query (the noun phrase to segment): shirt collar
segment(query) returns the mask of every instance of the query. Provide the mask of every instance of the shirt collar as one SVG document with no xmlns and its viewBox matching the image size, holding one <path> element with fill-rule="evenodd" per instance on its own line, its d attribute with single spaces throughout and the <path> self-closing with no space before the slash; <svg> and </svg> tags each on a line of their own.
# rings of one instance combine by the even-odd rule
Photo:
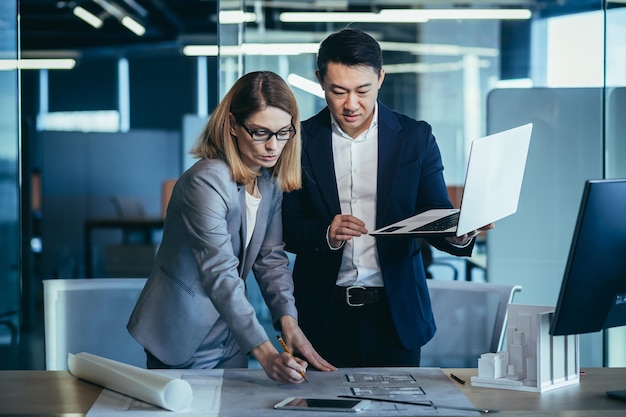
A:
<svg viewBox="0 0 626 417">
<path fill-rule="evenodd" d="M 376 101 L 374 109 L 374 114 L 372 120 L 368 129 L 361 134 L 354 140 L 359 139 L 365 140 L 367 137 L 367 133 L 371 130 L 378 125 L 378 102 Z M 332 131 L 336 134 L 346 138 L 352 139 L 348 134 L 343 131 L 332 113 L 330 113 L 331 121 L 331 127 Z"/>
</svg>

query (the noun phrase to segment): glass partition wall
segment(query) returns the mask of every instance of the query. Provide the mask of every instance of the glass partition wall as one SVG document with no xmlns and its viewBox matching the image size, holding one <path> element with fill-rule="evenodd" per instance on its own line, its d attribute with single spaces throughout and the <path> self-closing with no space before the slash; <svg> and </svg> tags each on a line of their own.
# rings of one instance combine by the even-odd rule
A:
<svg viewBox="0 0 626 417">
<path fill-rule="evenodd" d="M 362 29 L 373 35 L 382 45 L 386 75 L 379 99 L 395 110 L 431 124 L 444 158 L 446 184 L 462 188 L 470 143 L 475 138 L 529 122 L 535 123 L 519 211 L 490 230 L 471 261 L 444 259 L 458 268 L 459 278 L 522 285 L 523 289 L 514 302 L 554 306 L 558 295 L 585 178 L 626 177 L 626 126 L 619 116 L 625 109 L 626 8 L 622 2 L 552 1 L 466 2 L 462 8 L 449 1 L 340 2 L 329 4 L 295 2 L 291 10 L 276 11 L 257 1 L 223 2 L 222 10 L 239 11 L 243 23 L 228 25 L 229 43 L 235 33 L 240 40 L 235 59 L 224 47 L 220 54 L 221 74 L 230 79 L 256 69 L 271 69 L 287 79 L 297 95 L 303 119 L 313 115 L 326 105 L 314 75 L 316 46 L 327 34 L 346 26 Z M 602 356 L 603 346 L 623 346 L 623 332 L 615 331 L 605 344 L 601 333 L 581 336 L 581 365 L 590 366 L 624 362 L 622 350 L 614 349 Z M 453 279 L 443 271 L 434 273 L 436 279 Z"/>
<path fill-rule="evenodd" d="M 18 87 L 19 83 L 19 73 L 15 64 L 18 56 L 17 44 L 18 24 L 16 9 L 16 2 L 6 1 L 0 3 L 0 39 L 0 99 L 2 111 L 0 115 L 0 318 L 0 369 L 17 368 L 22 364 L 19 349 L 21 320 L 30 316 L 21 308 L 20 259 L 20 247 L 21 243 L 19 230 L 20 226 L 20 157 L 19 148 L 20 144 L 19 107 Z M 24 191 L 30 188 L 24 186 Z"/>
<path fill-rule="evenodd" d="M 129 57 L 130 87 L 111 81 L 106 91 L 120 88 L 119 96 L 131 96 L 131 129 L 181 129 L 180 134 L 184 155 L 215 104 L 244 72 L 262 69 L 273 70 L 288 80 L 296 95 L 304 119 L 323 109 L 325 102 L 315 79 L 315 54 L 320 41 L 332 32 L 348 25 L 368 31 L 382 44 L 386 76 L 379 98 L 394 110 L 431 123 L 442 153 L 447 185 L 463 187 L 469 142 L 477 137 L 531 121 L 535 124 L 519 210 L 487 233 L 470 260 L 444 258 L 437 252 L 434 257 L 449 267 L 432 268 L 434 279 L 452 279 L 451 269 L 457 270 L 458 278 L 521 285 L 524 289 L 514 298 L 517 303 L 555 305 L 585 178 L 626 178 L 626 125 L 621 116 L 626 108 L 626 4 L 622 1 L 553 0 L 501 0 L 456 2 L 451 0 L 370 0 L 300 1 L 220 0 L 218 31 L 209 35 L 209 48 L 188 61 L 184 48 L 177 49 L 173 64 L 163 55 L 147 60 Z M 0 145 L 0 227 L 0 281 L 0 368 L 39 368 L 43 362 L 42 334 L 28 331 L 41 319 L 30 311 L 41 310 L 40 279 L 52 277 L 34 270 L 40 264 L 24 260 L 38 255 L 36 244 L 30 248 L 31 223 L 39 202 L 30 200 L 30 179 L 20 184 L 20 161 L 32 161 L 29 152 L 38 152 L 29 142 L 40 133 L 23 120 L 20 128 L 19 103 L 33 98 L 18 96 L 20 80 L 42 80 L 42 73 L 35 76 L 14 69 L 0 70 L 0 90 L 4 99 Z M 624 328 L 581 337 L 581 366 L 626 366 Z M 77 72 L 50 75 L 50 101 L 56 90 L 66 94 L 76 78 L 89 83 L 119 65 L 82 62 Z M 18 37 L 16 2 L 2 2 L 3 57 L 17 58 Z M 198 113 L 180 123 L 177 116 L 156 124 L 138 110 L 147 107 L 150 115 L 165 107 L 167 117 L 177 113 Z M 187 85 L 169 91 L 166 86 L 192 78 L 197 67 L 196 98 Z M 259 308 L 261 318 L 271 326 L 261 298 L 257 297 L 251 284 L 251 297 Z M 51 216 L 49 212 L 38 219 L 43 230 Z M 184 77 L 169 76 L 174 67 L 183 69 Z M 162 101 L 156 100 L 153 91 L 157 82 Z M 148 68 L 151 77 L 142 77 L 142 68 Z M 96 66 L 99 76 L 86 75 Z M 187 95 L 198 102 L 188 104 Z M 18 356 L 17 339 L 23 353 Z M 84 95 L 77 100 L 86 105 Z M 23 173 L 34 167 L 23 166 Z"/>
</svg>

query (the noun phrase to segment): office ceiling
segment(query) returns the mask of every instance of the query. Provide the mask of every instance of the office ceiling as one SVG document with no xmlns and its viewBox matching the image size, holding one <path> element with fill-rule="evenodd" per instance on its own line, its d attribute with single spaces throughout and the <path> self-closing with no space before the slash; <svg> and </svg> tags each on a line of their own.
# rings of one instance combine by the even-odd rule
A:
<svg viewBox="0 0 626 417">
<path fill-rule="evenodd" d="M 237 7 L 242 1 L 210 0 L 19 0 L 21 50 L 26 53 L 36 51 L 67 50 L 93 51 L 110 49 L 131 48 L 149 50 L 174 46 L 191 39 L 217 40 L 217 7 Z M 374 11 L 381 8 L 416 7 L 506 7 L 525 6 L 540 12 L 551 10 L 569 10 L 587 7 L 597 10 L 601 7 L 601 0 L 481 0 L 475 1 L 429 0 L 316 0 L 274 1 L 246 0 L 246 11 L 264 11 L 266 29 L 282 29 L 277 14 L 282 11 L 320 11 L 327 10 Z M 103 6 L 105 2 L 121 8 L 146 27 L 146 33 L 140 37 L 123 27 L 115 16 L 108 13 Z M 105 22 L 97 30 L 72 14 L 74 6 L 80 6 L 101 17 Z M 325 25 L 319 23 L 306 25 L 292 25 L 285 29 L 307 31 L 325 31 Z"/>
<path fill-rule="evenodd" d="M 151 47 L 175 42 L 182 36 L 190 34 L 216 34 L 217 8 L 218 0 L 106 0 L 107 3 L 116 5 L 145 26 L 147 32 L 142 36 L 137 36 L 122 25 L 116 17 L 106 12 L 100 4 L 101 0 L 20 0 L 21 25 L 20 30 L 22 51 L 75 50 L 117 47 Z M 103 24 L 98 30 L 74 15 L 73 10 L 75 6 L 80 6 L 103 19 Z"/>
</svg>

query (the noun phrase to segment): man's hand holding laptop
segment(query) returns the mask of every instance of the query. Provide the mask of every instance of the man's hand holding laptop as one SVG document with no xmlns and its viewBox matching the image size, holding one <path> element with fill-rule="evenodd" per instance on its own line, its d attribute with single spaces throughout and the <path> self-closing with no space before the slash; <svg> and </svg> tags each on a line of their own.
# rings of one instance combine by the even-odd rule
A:
<svg viewBox="0 0 626 417">
<path fill-rule="evenodd" d="M 338 249 L 342 246 L 344 242 L 351 239 L 369 233 L 364 222 L 352 215 L 344 215 L 340 214 L 335 216 L 327 231 L 327 237 L 329 245 L 334 249 Z M 491 223 L 478 229 L 460 236 L 447 236 L 446 240 L 455 245 L 462 247 L 470 243 L 473 238 L 483 231 L 489 230 L 495 227 L 495 223 Z"/>
<path fill-rule="evenodd" d="M 473 238 L 479 234 L 480 232 L 492 229 L 495 227 L 495 223 L 490 223 L 490 224 L 468 233 L 461 236 L 449 236 L 445 239 L 450 243 L 458 246 L 463 247 L 469 244 Z"/>
</svg>

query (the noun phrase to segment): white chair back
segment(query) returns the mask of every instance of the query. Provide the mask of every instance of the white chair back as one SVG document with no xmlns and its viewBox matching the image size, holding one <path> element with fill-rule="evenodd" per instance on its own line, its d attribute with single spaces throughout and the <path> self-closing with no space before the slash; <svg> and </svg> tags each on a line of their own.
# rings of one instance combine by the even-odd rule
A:
<svg viewBox="0 0 626 417">
<path fill-rule="evenodd" d="M 428 367 L 457 368 L 476 368 L 481 354 L 489 352 L 496 352 L 502 349 L 505 332 L 507 308 L 515 293 L 521 290 L 521 286 L 496 284 L 471 281 L 455 281 L 428 279 L 428 284 L 437 331 L 434 337 L 421 350 L 421 366 Z"/>
<path fill-rule="evenodd" d="M 87 352 L 132 365 L 146 368 L 146 357 L 141 345 L 134 340 L 127 331 L 126 325 L 140 293 L 146 282 L 146 278 L 95 278 L 93 279 L 56 279 L 44 280 L 45 361 L 47 370 L 66 370 L 68 353 Z"/>
</svg>

